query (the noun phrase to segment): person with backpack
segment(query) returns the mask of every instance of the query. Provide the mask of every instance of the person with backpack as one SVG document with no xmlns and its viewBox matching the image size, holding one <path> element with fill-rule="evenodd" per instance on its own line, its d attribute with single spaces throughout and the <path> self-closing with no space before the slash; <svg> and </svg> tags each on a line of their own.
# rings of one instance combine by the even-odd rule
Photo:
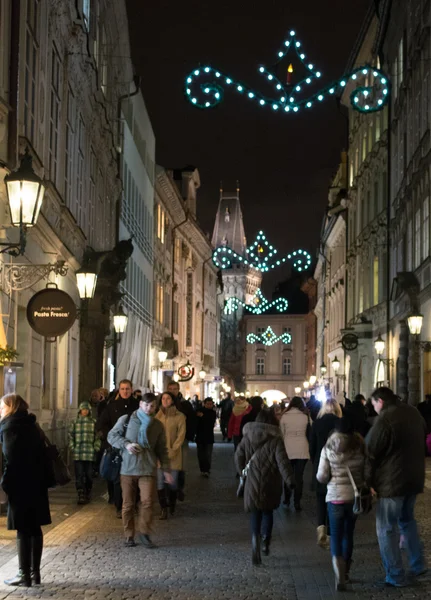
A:
<svg viewBox="0 0 431 600">
<path fill-rule="evenodd" d="M 265 556 L 269 555 L 273 524 L 273 512 L 279 505 L 282 492 L 282 479 L 288 487 L 294 487 L 293 471 L 287 455 L 278 423 L 273 413 L 263 408 L 258 414 L 255 421 L 245 425 L 243 431 L 243 438 L 237 448 L 235 455 L 236 468 L 240 474 L 248 464 L 247 475 L 244 490 L 244 505 L 245 511 L 250 513 L 252 536 L 252 564 L 256 566 L 261 565 L 261 542 L 262 552 Z"/>
</svg>

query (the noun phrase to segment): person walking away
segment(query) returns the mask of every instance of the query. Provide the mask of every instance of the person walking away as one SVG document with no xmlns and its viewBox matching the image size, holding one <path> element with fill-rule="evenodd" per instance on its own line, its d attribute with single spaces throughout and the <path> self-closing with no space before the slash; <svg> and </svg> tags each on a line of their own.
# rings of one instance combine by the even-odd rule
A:
<svg viewBox="0 0 431 600">
<path fill-rule="evenodd" d="M 303 489 L 303 476 L 305 467 L 307 462 L 310 457 L 307 433 L 309 426 L 309 419 L 304 402 L 301 397 L 295 396 L 290 402 L 288 407 L 284 412 L 280 421 L 280 427 L 284 442 L 287 454 L 291 463 L 295 476 L 294 507 L 296 511 L 301 511 L 301 501 Z M 285 489 L 285 504 L 289 505 L 291 495 L 289 489 Z"/>
<path fill-rule="evenodd" d="M 28 405 L 20 395 L 7 393 L 0 401 L 0 439 L 5 460 L 5 465 L 1 485 L 8 497 L 7 530 L 17 530 L 17 543 L 19 570 L 17 576 L 5 581 L 5 585 L 31 587 L 33 583 L 37 585 L 41 583 L 40 566 L 43 549 L 43 535 L 41 526 L 50 524 L 51 520 L 48 495 L 48 487 L 53 486 L 52 471 L 48 466 L 43 438 L 40 429 L 36 423 L 36 417 L 28 412 Z"/>
<path fill-rule="evenodd" d="M 125 379 L 119 382 L 118 392 L 109 401 L 105 409 L 101 414 L 96 424 L 97 431 L 101 432 L 102 441 L 107 439 L 108 433 L 114 426 L 120 417 L 126 415 L 130 416 L 135 411 L 139 408 L 139 402 L 132 396 L 133 390 L 133 386 L 131 380 Z M 117 518 L 122 518 L 122 495 L 120 478 L 112 484 L 111 492 L 116 510 Z M 109 484 L 108 486 L 108 494 L 109 492 Z"/>
<path fill-rule="evenodd" d="M 88 503 L 91 499 L 91 494 L 93 482 L 93 471 L 95 456 L 99 450 L 101 445 L 101 441 L 96 432 L 96 421 L 91 415 L 91 407 L 89 402 L 85 401 L 79 405 L 78 416 L 71 424 L 68 432 L 69 438 L 69 448 L 71 452 L 75 467 L 75 481 L 78 498 L 78 504 L 82 505 Z"/>
<path fill-rule="evenodd" d="M 269 556 L 273 524 L 273 512 L 279 505 L 282 492 L 282 481 L 291 488 L 294 484 L 293 471 L 286 452 L 279 425 L 273 414 L 268 409 L 262 409 L 257 416 L 255 421 L 246 424 L 243 431 L 244 435 L 235 454 L 236 468 L 240 472 L 249 464 L 244 493 L 244 510 L 250 514 L 252 538 L 252 565 L 261 565 L 261 549 L 264 556 Z"/>
<path fill-rule="evenodd" d="M 246 423 L 255 421 L 258 414 L 262 409 L 264 405 L 263 399 L 259 396 L 254 397 L 250 398 L 249 402 L 252 408 L 250 412 L 243 416 L 241 420 L 240 431 L 241 439 L 243 434 L 243 429 Z"/>
<path fill-rule="evenodd" d="M 312 481 L 316 481 L 317 526 L 317 544 L 324 549 L 328 548 L 330 533 L 326 500 L 327 488 L 326 483 L 321 483 L 316 479 L 321 453 L 330 435 L 335 429 L 342 415 L 341 407 L 335 399 L 328 399 L 322 406 L 312 426 L 310 438 L 310 455 L 313 465 L 313 472 Z"/>
<path fill-rule="evenodd" d="M 244 396 L 239 396 L 235 398 L 234 404 L 228 425 L 228 438 L 233 439 L 234 447 L 235 452 L 237 447 L 241 440 L 241 424 L 242 418 L 252 410 L 252 406 L 248 402 Z"/>
<path fill-rule="evenodd" d="M 171 469 L 172 481 L 167 481 L 160 467 L 157 472 L 157 486 L 159 501 L 161 509 L 160 520 L 167 520 L 168 512 L 168 506 L 171 516 L 175 512 L 178 484 L 178 476 L 183 467 L 182 458 L 182 448 L 186 433 L 186 417 L 176 407 L 174 403 L 174 397 L 168 392 L 163 392 L 161 399 L 161 407 L 155 417 L 160 421 L 164 428 Z"/>
<path fill-rule="evenodd" d="M 371 466 L 370 485 L 377 493 L 376 523 L 377 535 L 382 559 L 386 574 L 385 583 L 394 587 L 405 587 L 407 583 L 399 543 L 401 534 L 408 556 L 410 573 L 413 577 L 422 575 L 427 570 L 423 548 L 414 514 L 414 510 L 417 494 L 423 493 L 425 478 L 425 441 L 426 427 L 422 417 L 416 408 L 401 402 L 389 387 L 376 388 L 372 395 L 372 402 L 378 416 L 366 439 Z"/>
<path fill-rule="evenodd" d="M 184 501 L 185 496 L 184 492 L 185 484 L 185 478 L 188 461 L 189 442 L 194 442 L 195 439 L 197 420 L 196 414 L 190 401 L 185 399 L 180 392 L 180 386 L 178 382 L 172 381 L 168 384 L 167 392 L 171 393 L 174 398 L 175 407 L 186 417 L 186 433 L 182 449 L 182 469 L 178 472 L 177 495 L 179 501 Z"/>
<path fill-rule="evenodd" d="M 356 517 L 353 511 L 355 497 L 353 485 L 349 476 L 349 472 L 359 490 L 364 484 L 365 478 L 365 443 L 362 437 L 354 431 L 353 424 L 349 418 L 345 416 L 336 423 L 336 430 L 330 436 L 321 453 L 317 475 L 318 482 L 328 485 L 326 498 L 331 530 L 330 542 L 333 568 L 335 576 L 335 586 L 337 591 L 344 590 L 349 577 L 353 551 L 353 542 Z"/>
<path fill-rule="evenodd" d="M 206 477 L 210 476 L 212 458 L 212 454 L 214 442 L 214 430 L 216 419 L 216 413 L 214 409 L 214 403 L 211 397 L 204 399 L 203 408 L 199 408 L 197 412 L 197 429 L 196 434 L 197 454 L 201 475 Z"/>
<path fill-rule="evenodd" d="M 229 421 L 231 416 L 234 404 L 229 393 L 228 393 L 224 399 L 220 403 L 220 427 L 222 435 L 222 441 L 231 441 L 227 434 Z"/>
<path fill-rule="evenodd" d="M 152 509 L 158 461 L 166 482 L 173 484 L 173 479 L 170 470 L 170 465 L 164 428 L 160 421 L 154 418 L 156 407 L 156 395 L 148 393 L 142 397 L 138 410 L 133 412 L 126 426 L 128 415 L 121 417 L 108 435 L 108 441 L 113 447 L 121 450 L 122 458 L 120 476 L 123 499 L 122 516 L 125 539 L 125 546 L 130 547 L 136 546 L 135 537 L 135 509 L 138 491 L 140 492 L 140 500 L 138 512 L 138 528 L 140 540 L 148 549 L 156 547 L 150 538 L 152 519 Z"/>
<path fill-rule="evenodd" d="M 366 401 L 365 397 L 361 394 L 357 394 L 354 399 L 350 404 L 351 405 L 346 405 L 344 412 L 349 417 L 352 422 L 355 431 L 365 438 L 371 426 L 367 419 L 367 414 L 365 408 Z"/>
<path fill-rule="evenodd" d="M 312 394 L 306 402 L 306 406 L 309 412 L 310 417 L 313 422 L 316 420 L 321 408 L 321 404 L 314 394 Z"/>
</svg>

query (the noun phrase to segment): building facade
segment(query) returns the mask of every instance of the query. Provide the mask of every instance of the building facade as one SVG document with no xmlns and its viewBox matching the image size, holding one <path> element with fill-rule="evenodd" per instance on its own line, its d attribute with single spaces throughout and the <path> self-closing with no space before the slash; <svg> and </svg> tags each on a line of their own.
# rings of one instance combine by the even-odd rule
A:
<svg viewBox="0 0 431 600">
<path fill-rule="evenodd" d="M 154 212 L 154 244 L 153 297 L 154 309 L 151 369 L 151 385 L 157 391 L 163 391 L 171 378 L 179 378 L 182 393 L 186 398 L 197 394 L 200 398 L 210 395 L 214 397 L 218 392 L 220 327 L 220 315 L 218 297 L 220 291 L 217 270 L 212 261 L 212 248 L 210 242 L 198 225 L 196 218 L 197 192 L 200 186 L 199 171 L 193 167 L 169 171 L 157 166 L 156 173 Z M 189 362 L 195 372 L 188 381 L 182 381 L 178 370 Z M 161 362 L 159 354 L 162 350 L 167 354 L 166 359 Z"/>
<path fill-rule="evenodd" d="M 307 334 L 307 315 L 273 314 L 264 314 L 260 315 L 245 315 L 243 343 L 245 348 L 244 365 L 245 389 L 250 396 L 259 395 L 267 398 L 279 398 L 283 396 L 290 398 L 297 394 L 294 388 L 303 388 L 303 384 L 306 379 L 307 363 L 306 338 Z"/>
<path fill-rule="evenodd" d="M 75 416 L 78 400 L 87 397 L 90 389 L 103 383 L 103 348 L 111 307 L 95 323 L 91 310 L 66 333 L 52 342 L 33 331 L 27 322 L 26 309 L 30 297 L 49 281 L 68 293 L 79 308 L 80 302 L 74 273 L 81 267 L 85 247 L 99 253 L 112 249 L 116 242 L 116 211 L 121 188 L 118 169 L 117 107 L 119 97 L 128 92 L 132 77 L 125 2 L 64 2 L 60 5 L 46 0 L 0 0 L 0 222 L 2 242 L 15 241 L 18 237 L 7 216 L 4 176 L 19 165 L 19 158 L 27 147 L 33 159 L 33 167 L 46 184 L 46 191 L 37 225 L 26 233 L 27 243 L 24 254 L 18 257 L 1 254 L 1 308 L 2 318 L 1 345 L 7 344 L 16 350 L 21 367 L 4 369 L 3 391 L 17 390 L 29 403 L 42 426 L 61 447 L 65 445 L 68 419 Z M 50 269 L 58 260 L 63 269 Z"/>
</svg>

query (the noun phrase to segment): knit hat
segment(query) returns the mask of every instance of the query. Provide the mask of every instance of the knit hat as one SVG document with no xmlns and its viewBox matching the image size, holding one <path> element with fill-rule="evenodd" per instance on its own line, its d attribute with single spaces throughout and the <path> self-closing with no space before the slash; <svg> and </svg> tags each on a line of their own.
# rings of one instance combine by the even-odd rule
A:
<svg viewBox="0 0 431 600">
<path fill-rule="evenodd" d="M 91 406 L 89 402 L 87 401 L 82 401 L 79 405 L 79 411 L 82 411 L 80 410 L 85 409 L 91 411 Z"/>
</svg>

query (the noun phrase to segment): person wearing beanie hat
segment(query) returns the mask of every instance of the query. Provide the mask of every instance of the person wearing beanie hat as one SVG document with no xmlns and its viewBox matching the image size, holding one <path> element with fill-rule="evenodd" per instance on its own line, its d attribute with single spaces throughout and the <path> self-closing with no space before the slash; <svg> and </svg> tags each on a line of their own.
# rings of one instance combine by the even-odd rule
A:
<svg viewBox="0 0 431 600">
<path fill-rule="evenodd" d="M 87 400 L 80 403 L 77 417 L 71 424 L 69 430 L 69 447 L 71 451 L 75 467 L 75 471 L 76 487 L 78 495 L 78 504 L 85 504 L 90 502 L 93 479 L 93 465 L 96 453 L 100 449 L 101 441 L 96 432 L 96 421 L 91 415 L 91 405 Z"/>
</svg>

